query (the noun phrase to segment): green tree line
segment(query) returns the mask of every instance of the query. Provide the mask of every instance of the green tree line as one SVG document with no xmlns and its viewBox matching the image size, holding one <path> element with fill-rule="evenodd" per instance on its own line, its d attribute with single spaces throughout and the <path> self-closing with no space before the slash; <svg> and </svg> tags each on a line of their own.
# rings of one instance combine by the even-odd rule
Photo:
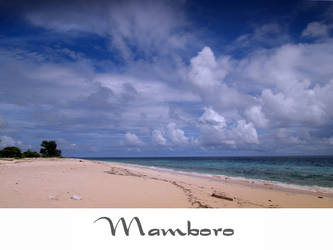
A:
<svg viewBox="0 0 333 250">
<path fill-rule="evenodd" d="M 46 157 L 61 157 L 61 150 L 57 149 L 57 146 L 56 141 L 49 141 L 43 140 L 40 146 L 41 146 L 40 153 L 28 150 L 22 153 L 21 149 L 17 147 L 13 146 L 3 148 L 0 152 L 0 157 L 3 158 L 25 158 Z"/>
</svg>

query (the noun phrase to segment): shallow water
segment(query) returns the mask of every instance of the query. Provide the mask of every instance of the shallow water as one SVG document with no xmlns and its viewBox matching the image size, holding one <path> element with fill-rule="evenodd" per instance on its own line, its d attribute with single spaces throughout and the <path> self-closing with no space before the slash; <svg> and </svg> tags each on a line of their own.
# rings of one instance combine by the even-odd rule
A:
<svg viewBox="0 0 333 250">
<path fill-rule="evenodd" d="M 169 169 L 179 171 L 201 173 L 215 175 L 224 175 L 234 177 L 240 177 L 249 179 L 253 179 L 305 186 L 313 186 L 333 188 L 333 157 L 321 156 L 305 156 L 298 157 L 173 157 L 151 158 L 85 158 L 87 159 L 111 162 L 117 162 L 134 164 Z"/>
</svg>

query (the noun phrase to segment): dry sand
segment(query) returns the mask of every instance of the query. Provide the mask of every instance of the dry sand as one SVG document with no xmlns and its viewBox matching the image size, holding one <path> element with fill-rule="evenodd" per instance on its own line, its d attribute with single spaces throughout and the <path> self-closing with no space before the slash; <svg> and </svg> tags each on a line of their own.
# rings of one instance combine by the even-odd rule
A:
<svg viewBox="0 0 333 250">
<path fill-rule="evenodd" d="M 229 207 L 233 208 L 244 207 L 261 207 L 265 208 L 284 207 L 326 207 L 333 208 L 333 194 L 283 188 L 266 183 L 243 181 L 231 178 L 208 178 L 193 176 L 175 172 L 161 171 L 126 164 L 75 159 L 67 159 L 39 158 L 41 159 L 0 160 L 0 207 L 20 208 L 24 207 L 39 208 L 53 207 L 76 208 L 82 207 L 87 208 L 91 207 L 102 208 L 172 208 L 211 207 L 216 208 Z"/>
</svg>

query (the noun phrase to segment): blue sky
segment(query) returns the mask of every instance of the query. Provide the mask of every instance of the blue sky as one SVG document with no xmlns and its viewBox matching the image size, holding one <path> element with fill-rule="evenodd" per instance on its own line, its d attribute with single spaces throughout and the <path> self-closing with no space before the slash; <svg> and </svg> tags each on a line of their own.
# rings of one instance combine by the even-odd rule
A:
<svg viewBox="0 0 333 250">
<path fill-rule="evenodd" d="M 183 156 L 272 155 L 333 154 L 333 1 L 327 1 L 97 1 L 15 1 L 0 2 L 0 147 L 17 146 L 26 149 L 39 150 L 39 143 L 45 139 L 57 141 L 65 156 Z"/>
</svg>

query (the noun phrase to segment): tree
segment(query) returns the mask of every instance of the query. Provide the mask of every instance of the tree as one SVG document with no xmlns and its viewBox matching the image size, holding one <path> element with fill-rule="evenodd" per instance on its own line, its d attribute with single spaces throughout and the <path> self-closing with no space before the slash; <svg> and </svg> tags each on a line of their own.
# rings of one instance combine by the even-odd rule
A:
<svg viewBox="0 0 333 250">
<path fill-rule="evenodd" d="M 40 152 L 41 153 L 43 157 L 60 157 L 61 155 L 61 150 L 57 150 L 57 145 L 55 141 L 44 141 L 46 140 L 42 141 L 41 146 Z"/>
<path fill-rule="evenodd" d="M 36 152 L 33 152 L 29 150 L 26 151 L 21 155 L 25 158 L 33 158 L 40 157 L 40 154 Z"/>
<path fill-rule="evenodd" d="M 17 147 L 6 147 L 0 151 L 0 157 L 9 158 L 20 158 L 22 155 L 21 150 Z"/>
</svg>

